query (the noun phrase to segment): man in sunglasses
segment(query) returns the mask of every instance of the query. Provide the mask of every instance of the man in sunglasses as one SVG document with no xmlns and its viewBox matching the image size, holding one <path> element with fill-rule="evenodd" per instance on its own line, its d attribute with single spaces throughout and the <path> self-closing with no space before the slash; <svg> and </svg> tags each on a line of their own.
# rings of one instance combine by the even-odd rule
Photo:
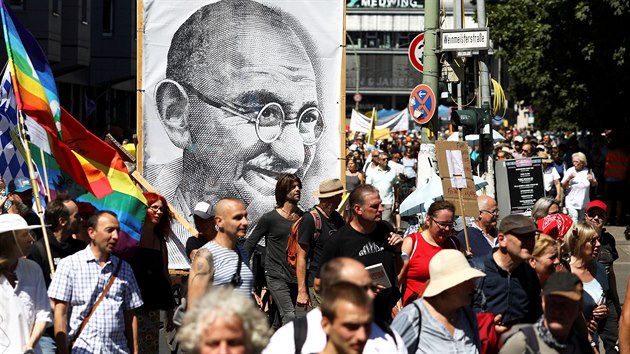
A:
<svg viewBox="0 0 630 354">
<path fill-rule="evenodd" d="M 317 145 L 325 129 L 325 122 L 318 100 L 321 94 L 317 87 L 320 73 L 317 69 L 316 47 L 299 23 L 289 14 L 253 1 L 222 0 L 202 7 L 190 16 L 175 33 L 170 45 L 165 79 L 157 84 L 154 93 L 159 119 L 172 143 L 182 150 L 182 178 L 172 198 L 172 203 L 184 215 L 190 215 L 195 202 L 202 200 L 214 202 L 225 196 L 233 196 L 243 200 L 248 209 L 250 220 L 255 221 L 274 206 L 274 190 L 278 177 L 283 174 L 295 174 L 301 177 L 314 178 L 313 187 L 321 180 L 310 168 L 315 158 Z M 330 152 L 318 154 L 317 161 L 331 157 Z"/>
<path fill-rule="evenodd" d="M 480 212 L 474 223 L 467 228 L 468 236 L 472 255 L 475 257 L 486 255 L 492 252 L 494 248 L 498 247 L 497 236 L 498 236 L 497 223 L 499 212 L 496 200 L 488 196 L 482 195 L 477 197 L 478 207 Z M 465 235 L 463 230 L 456 235 L 462 245 L 466 245 Z"/>
<path fill-rule="evenodd" d="M 599 241 L 601 245 L 597 259 L 604 267 L 607 273 L 611 296 L 614 306 L 610 308 L 610 314 L 600 322 L 600 330 L 603 326 L 603 331 L 600 335 L 606 349 L 614 348 L 616 344 L 618 336 L 618 319 L 621 309 L 613 263 L 619 258 L 614 236 L 608 232 L 604 227 L 607 217 L 607 206 L 602 200 L 593 200 L 587 205 L 585 217 L 585 221 L 596 229 L 600 236 Z"/>
</svg>

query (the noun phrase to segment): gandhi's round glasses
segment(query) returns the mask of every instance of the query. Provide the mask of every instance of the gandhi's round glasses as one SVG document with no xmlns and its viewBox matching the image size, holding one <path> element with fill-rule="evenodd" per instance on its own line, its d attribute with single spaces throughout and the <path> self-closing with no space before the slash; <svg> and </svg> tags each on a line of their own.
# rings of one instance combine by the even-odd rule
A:
<svg viewBox="0 0 630 354">
<path fill-rule="evenodd" d="M 315 107 L 309 107 L 302 111 L 298 119 L 286 120 L 285 113 L 281 105 L 275 102 L 271 102 L 264 105 L 256 114 L 255 118 L 248 116 L 251 112 L 247 112 L 219 100 L 214 100 L 209 98 L 187 83 L 179 83 L 205 103 L 209 105 L 244 119 L 255 124 L 256 132 L 259 139 L 263 142 L 268 144 L 277 140 L 282 133 L 283 125 L 296 123 L 304 145 L 314 145 L 321 139 L 325 126 L 324 118 L 320 110 Z"/>
</svg>

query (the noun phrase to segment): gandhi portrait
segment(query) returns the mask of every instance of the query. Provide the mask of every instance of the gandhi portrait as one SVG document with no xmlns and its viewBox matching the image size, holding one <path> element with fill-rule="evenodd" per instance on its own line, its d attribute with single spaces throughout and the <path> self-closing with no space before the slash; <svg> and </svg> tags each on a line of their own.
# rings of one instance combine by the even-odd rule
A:
<svg viewBox="0 0 630 354">
<path fill-rule="evenodd" d="M 182 174 L 172 198 L 176 208 L 187 218 L 195 204 L 202 200 L 216 201 L 225 196 L 237 197 L 246 203 L 251 219 L 255 220 L 274 206 L 274 189 L 278 176 L 293 172 L 303 179 L 309 178 L 327 123 L 320 106 L 321 94 L 318 87 L 318 69 L 316 50 L 308 34 L 291 15 L 278 9 L 247 0 L 223 0 L 200 8 L 179 26 L 172 39 L 168 52 L 165 78 L 156 85 L 153 93 L 159 119 L 170 141 L 182 151 Z"/>
</svg>

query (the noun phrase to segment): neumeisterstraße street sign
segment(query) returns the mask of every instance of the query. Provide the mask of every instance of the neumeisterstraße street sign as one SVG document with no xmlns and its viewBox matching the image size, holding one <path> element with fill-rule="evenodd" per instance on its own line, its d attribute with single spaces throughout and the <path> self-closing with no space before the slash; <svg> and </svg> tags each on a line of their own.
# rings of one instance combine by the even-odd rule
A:
<svg viewBox="0 0 630 354">
<path fill-rule="evenodd" d="M 440 51 L 455 51 L 478 50 L 489 50 L 489 32 L 488 28 L 475 28 L 473 29 L 442 29 L 440 32 Z"/>
</svg>

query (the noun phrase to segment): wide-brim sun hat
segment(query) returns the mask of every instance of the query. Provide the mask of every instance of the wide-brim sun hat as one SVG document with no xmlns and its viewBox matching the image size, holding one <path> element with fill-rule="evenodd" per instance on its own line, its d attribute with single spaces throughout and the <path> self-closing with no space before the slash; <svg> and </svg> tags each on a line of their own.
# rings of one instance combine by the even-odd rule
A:
<svg viewBox="0 0 630 354">
<path fill-rule="evenodd" d="M 344 194 L 345 190 L 341 180 L 335 178 L 333 179 L 328 179 L 321 182 L 319 186 L 319 191 L 313 192 L 312 195 L 319 198 L 326 198 L 334 196 L 340 194 Z"/>
<path fill-rule="evenodd" d="M 0 217 L 0 233 L 11 231 L 22 230 L 29 230 L 41 228 L 41 225 L 28 225 L 24 218 L 17 214 L 2 214 Z"/>
<path fill-rule="evenodd" d="M 483 272 L 470 266 L 463 253 L 457 250 L 441 250 L 430 260 L 429 267 L 430 281 L 423 294 L 424 297 L 432 297 L 441 293 L 466 281 L 487 276 Z"/>
</svg>

